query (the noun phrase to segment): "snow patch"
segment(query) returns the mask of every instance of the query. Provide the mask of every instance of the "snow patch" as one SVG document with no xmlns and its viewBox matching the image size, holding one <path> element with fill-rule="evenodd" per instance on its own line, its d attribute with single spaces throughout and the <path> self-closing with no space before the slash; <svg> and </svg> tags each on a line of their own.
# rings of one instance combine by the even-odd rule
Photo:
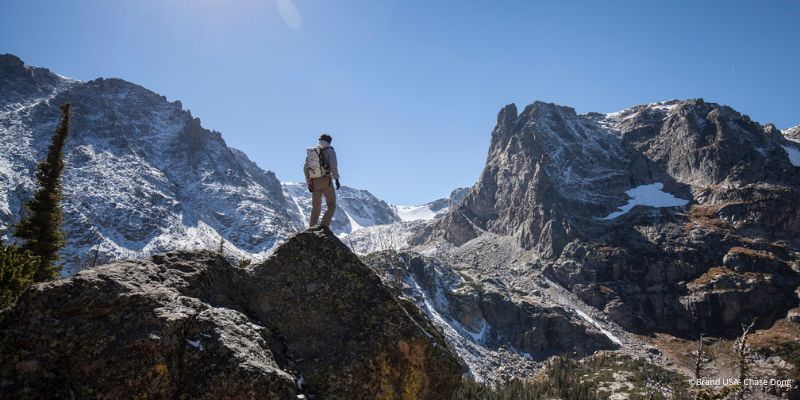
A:
<svg viewBox="0 0 800 400">
<path fill-rule="evenodd" d="M 602 327 L 599 323 L 587 314 L 582 311 L 578 309 L 575 309 L 576 313 L 580 316 L 585 320 L 591 324 L 612 341 L 621 347 L 623 345 L 622 341 L 610 332 Z"/>
<path fill-rule="evenodd" d="M 345 214 L 351 226 L 351 232 L 354 232 L 364 228 L 364 226 L 363 226 L 356 221 L 350 214 L 345 211 Z"/>
<path fill-rule="evenodd" d="M 452 320 L 453 325 L 456 326 L 458 331 L 467 336 L 471 338 L 477 344 L 486 345 L 487 335 L 489 334 L 491 326 L 485 319 L 482 318 L 480 328 L 477 332 L 473 332 L 469 329 L 463 326 L 462 324 L 455 320 Z"/>
<path fill-rule="evenodd" d="M 636 116 L 640 111 L 648 109 L 653 110 L 664 111 L 668 113 L 678 106 L 680 102 L 674 99 L 673 100 L 661 101 L 637 106 L 610 113 L 605 114 L 607 119 L 623 120 L 622 121 L 630 119 Z"/>
<path fill-rule="evenodd" d="M 787 154 L 791 163 L 795 166 L 800 166 L 800 150 L 793 146 L 782 145 Z"/>
<path fill-rule="evenodd" d="M 199 350 L 199 351 L 203 351 L 205 349 L 204 348 L 200 340 L 199 339 L 195 340 L 193 340 L 186 338 L 186 343 L 195 348 Z"/>
<path fill-rule="evenodd" d="M 688 200 L 678 198 L 668 193 L 663 191 L 663 183 L 658 182 L 650 184 L 637 186 L 625 192 L 632 198 L 627 203 L 616 211 L 601 219 L 608 220 L 616 218 L 629 212 L 635 205 L 642 205 L 654 207 L 664 207 L 683 206 L 688 204 Z"/>
</svg>

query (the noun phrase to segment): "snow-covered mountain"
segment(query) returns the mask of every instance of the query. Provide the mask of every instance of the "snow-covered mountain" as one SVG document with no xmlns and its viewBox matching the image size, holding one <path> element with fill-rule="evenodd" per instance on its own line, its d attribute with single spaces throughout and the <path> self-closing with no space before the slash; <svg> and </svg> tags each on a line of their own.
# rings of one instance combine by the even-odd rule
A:
<svg viewBox="0 0 800 400">
<path fill-rule="evenodd" d="M 170 102 L 164 97 L 137 85 L 118 79 L 100 79 L 84 82 L 58 76 L 45 69 L 27 66 L 16 56 L 4 55 L 0 57 L 0 201 L 0 235 L 6 240 L 10 239 L 11 227 L 19 218 L 22 204 L 33 194 L 35 165 L 44 155 L 59 118 L 59 105 L 72 102 L 71 132 L 65 148 L 64 199 L 64 226 L 68 240 L 64 253 L 68 274 L 86 266 L 97 249 L 100 262 L 109 259 L 139 257 L 156 252 L 186 248 L 216 249 L 222 236 L 227 243 L 226 250 L 233 255 L 257 255 L 269 252 L 277 242 L 303 228 L 303 221 L 295 206 L 284 197 L 282 187 L 273 173 L 261 170 L 242 153 L 227 146 L 220 133 L 207 130 L 178 101 Z"/>
</svg>

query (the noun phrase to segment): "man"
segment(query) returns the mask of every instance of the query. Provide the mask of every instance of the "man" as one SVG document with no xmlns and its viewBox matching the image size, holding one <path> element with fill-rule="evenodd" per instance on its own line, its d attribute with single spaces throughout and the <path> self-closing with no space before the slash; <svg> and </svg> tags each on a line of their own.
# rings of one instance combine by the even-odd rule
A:
<svg viewBox="0 0 800 400">
<path fill-rule="evenodd" d="M 307 186 L 312 195 L 312 209 L 309 224 L 311 227 L 317 225 L 321 209 L 322 197 L 325 196 L 326 210 L 322 218 L 321 225 L 329 227 L 336 208 L 336 194 L 334 188 L 334 181 L 336 191 L 340 188 L 338 168 L 336 154 L 333 147 L 331 147 L 332 137 L 327 134 L 321 134 L 317 147 L 308 149 L 306 161 L 304 168 Z"/>
</svg>

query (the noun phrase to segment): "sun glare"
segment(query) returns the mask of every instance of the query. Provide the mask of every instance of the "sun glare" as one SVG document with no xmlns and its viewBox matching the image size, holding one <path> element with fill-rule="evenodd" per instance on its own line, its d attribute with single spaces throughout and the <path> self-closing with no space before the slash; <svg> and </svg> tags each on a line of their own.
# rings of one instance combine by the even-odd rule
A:
<svg viewBox="0 0 800 400">
<path fill-rule="evenodd" d="M 298 30 L 302 27 L 302 20 L 299 12 L 292 0 L 276 0 L 277 8 L 281 17 L 286 24 L 293 29 Z"/>
</svg>

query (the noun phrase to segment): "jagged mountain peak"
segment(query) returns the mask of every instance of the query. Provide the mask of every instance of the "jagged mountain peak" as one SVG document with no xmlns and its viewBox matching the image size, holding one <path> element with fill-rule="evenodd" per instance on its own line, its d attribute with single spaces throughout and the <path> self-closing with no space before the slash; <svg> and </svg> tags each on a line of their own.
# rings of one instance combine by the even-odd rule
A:
<svg viewBox="0 0 800 400">
<path fill-rule="evenodd" d="M 613 118 L 622 117 L 647 110 L 662 111 L 668 111 L 685 102 L 696 103 L 702 103 L 705 101 L 701 98 L 696 98 L 694 99 L 687 99 L 683 100 L 677 99 L 673 99 L 665 100 L 649 103 L 638 104 L 628 108 L 619 111 L 603 114 Z"/>
<path fill-rule="evenodd" d="M 528 105 L 519 114 L 516 104 L 511 103 L 503 107 L 499 112 L 497 118 L 497 125 L 493 133 L 510 132 L 515 124 L 528 121 L 545 115 L 562 114 L 568 118 L 576 116 L 574 108 L 553 103 L 536 100 Z"/>
<path fill-rule="evenodd" d="M 44 81 L 55 81 L 59 79 L 69 79 L 53 73 L 48 69 L 40 67 L 31 66 L 26 64 L 18 57 L 12 54 L 0 54 L 0 76 L 4 77 L 13 77 L 19 79 L 29 78 L 28 79 Z"/>
<path fill-rule="evenodd" d="M 498 113 L 497 118 L 497 126 L 513 125 L 516 121 L 518 117 L 518 113 L 516 105 L 514 103 L 510 103 L 502 108 Z M 501 130 L 495 129 L 496 132 Z"/>
<path fill-rule="evenodd" d="M 560 238 L 572 219 L 583 219 L 603 216 L 616 205 L 620 196 L 615 196 L 629 187 L 630 179 L 625 168 L 629 161 L 620 137 L 589 117 L 577 114 L 573 108 L 539 101 L 529 104 L 518 116 L 514 104 L 503 107 L 498 116 L 498 123 L 493 132 L 486 165 L 478 182 L 444 221 L 446 236 L 458 244 L 475 237 L 483 230 L 518 237 L 526 248 L 547 242 L 543 252 L 557 251 L 564 243 Z"/>
<path fill-rule="evenodd" d="M 3 87 L 0 91 L 0 113 L 24 109 L 39 101 L 49 98 L 71 86 L 80 83 L 80 81 L 58 75 L 45 68 L 35 67 L 26 64 L 17 56 L 10 54 L 1 54 L 0 59 L 0 82 L 3 82 Z"/>
</svg>

